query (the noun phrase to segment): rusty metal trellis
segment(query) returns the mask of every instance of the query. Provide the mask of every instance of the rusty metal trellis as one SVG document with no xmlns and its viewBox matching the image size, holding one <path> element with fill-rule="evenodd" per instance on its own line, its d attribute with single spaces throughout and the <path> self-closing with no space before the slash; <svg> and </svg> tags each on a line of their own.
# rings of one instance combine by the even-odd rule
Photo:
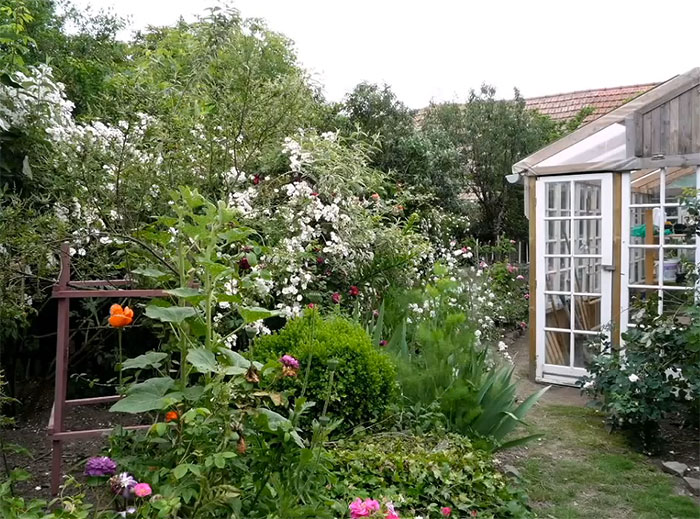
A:
<svg viewBox="0 0 700 519">
<path fill-rule="evenodd" d="M 62 453 L 62 442 L 68 440 L 77 440 L 99 436 L 111 432 L 112 429 L 64 430 L 65 409 L 69 406 L 93 405 L 114 402 L 120 399 L 120 395 L 66 400 L 68 377 L 69 343 L 70 327 L 69 319 L 70 311 L 70 300 L 80 298 L 115 298 L 132 297 L 143 298 L 160 297 L 166 295 L 162 289 L 141 289 L 117 288 L 130 286 L 132 281 L 126 279 L 83 281 L 70 281 L 70 256 L 68 243 L 61 246 L 61 268 L 58 281 L 53 287 L 52 298 L 58 299 L 55 377 L 55 395 L 48 425 L 48 434 L 52 441 L 51 491 L 54 495 L 58 493 L 61 477 Z M 136 425 L 124 429 L 146 429 L 149 425 Z"/>
</svg>

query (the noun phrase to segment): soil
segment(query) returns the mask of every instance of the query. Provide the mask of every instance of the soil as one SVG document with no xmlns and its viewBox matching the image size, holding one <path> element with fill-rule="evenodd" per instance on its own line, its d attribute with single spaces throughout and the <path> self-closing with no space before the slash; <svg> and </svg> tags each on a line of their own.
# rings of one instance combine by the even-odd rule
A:
<svg viewBox="0 0 700 519">
<path fill-rule="evenodd" d="M 28 450 L 31 456 L 24 454 L 7 454 L 7 464 L 10 469 L 19 468 L 26 470 L 32 475 L 30 480 L 15 484 L 15 489 L 20 496 L 50 500 L 50 477 L 52 449 L 47 433 L 47 428 L 53 396 L 53 387 L 46 387 L 32 393 L 37 396 L 27 398 L 27 403 L 19 407 L 14 426 L 0 432 L 3 441 L 7 444 L 16 444 Z M 141 423 L 149 423 L 147 416 L 137 417 L 109 413 L 109 405 L 93 405 L 68 408 L 64 429 L 69 430 L 77 430 L 111 428 L 117 425 L 135 425 Z M 82 475 L 84 462 L 87 458 L 97 455 L 107 446 L 106 436 L 63 443 L 62 474 Z"/>
</svg>

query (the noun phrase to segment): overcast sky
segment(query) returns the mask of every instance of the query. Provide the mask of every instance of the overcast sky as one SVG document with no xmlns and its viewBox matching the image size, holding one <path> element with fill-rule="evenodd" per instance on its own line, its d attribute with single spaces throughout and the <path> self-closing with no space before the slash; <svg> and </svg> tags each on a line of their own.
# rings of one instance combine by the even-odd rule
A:
<svg viewBox="0 0 700 519">
<path fill-rule="evenodd" d="M 403 102 L 414 108 L 425 106 L 432 100 L 438 101 L 464 98 L 470 89 L 486 82 L 496 86 L 500 97 L 510 97 L 514 86 L 526 97 L 593 88 L 618 86 L 665 80 L 700 65 L 698 26 L 700 0 L 557 0 L 477 0 L 239 0 L 231 3 L 246 17 L 263 17 L 270 28 L 283 33 L 295 41 L 300 61 L 325 88 L 326 96 L 332 100 L 339 100 L 360 81 L 387 82 Z M 118 13 L 131 16 L 133 29 L 174 23 L 181 15 L 190 20 L 217 2 L 206 0 L 73 0 L 78 5 L 91 5 L 96 8 L 113 7 Z"/>
</svg>

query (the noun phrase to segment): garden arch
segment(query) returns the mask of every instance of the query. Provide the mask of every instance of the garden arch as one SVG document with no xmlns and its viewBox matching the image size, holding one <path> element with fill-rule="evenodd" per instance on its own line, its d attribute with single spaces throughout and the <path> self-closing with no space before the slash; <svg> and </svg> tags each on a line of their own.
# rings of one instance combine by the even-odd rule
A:
<svg viewBox="0 0 700 519">
<path fill-rule="evenodd" d="M 654 301 L 660 314 L 670 312 L 683 300 L 694 297 L 698 290 L 690 269 L 700 261 L 700 240 L 685 226 L 688 217 L 687 196 L 697 197 L 700 186 L 700 67 L 663 83 L 515 164 L 512 172 L 525 182 L 525 210 L 530 222 L 530 328 L 530 362 L 532 375 L 537 381 L 573 385 L 586 373 L 587 362 L 594 353 L 587 343 L 594 336 L 605 332 L 615 347 L 620 347 L 622 333 L 629 327 L 629 309 L 635 300 Z"/>
</svg>

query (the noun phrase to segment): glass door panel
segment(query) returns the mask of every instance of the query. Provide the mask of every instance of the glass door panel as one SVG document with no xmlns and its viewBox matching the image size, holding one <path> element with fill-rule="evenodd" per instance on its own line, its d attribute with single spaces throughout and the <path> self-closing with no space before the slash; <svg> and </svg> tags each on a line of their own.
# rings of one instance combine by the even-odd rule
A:
<svg viewBox="0 0 700 519">
<path fill-rule="evenodd" d="M 554 178 L 539 177 L 537 181 L 537 198 L 546 200 L 544 204 L 537 204 L 538 237 L 537 244 L 538 255 L 537 272 L 537 375 L 539 380 L 569 384 L 574 384 L 578 378 L 586 374 L 586 366 L 592 357 L 589 341 L 603 331 L 611 316 L 611 272 L 603 267 L 612 263 L 612 174 L 589 174 Z"/>
</svg>

